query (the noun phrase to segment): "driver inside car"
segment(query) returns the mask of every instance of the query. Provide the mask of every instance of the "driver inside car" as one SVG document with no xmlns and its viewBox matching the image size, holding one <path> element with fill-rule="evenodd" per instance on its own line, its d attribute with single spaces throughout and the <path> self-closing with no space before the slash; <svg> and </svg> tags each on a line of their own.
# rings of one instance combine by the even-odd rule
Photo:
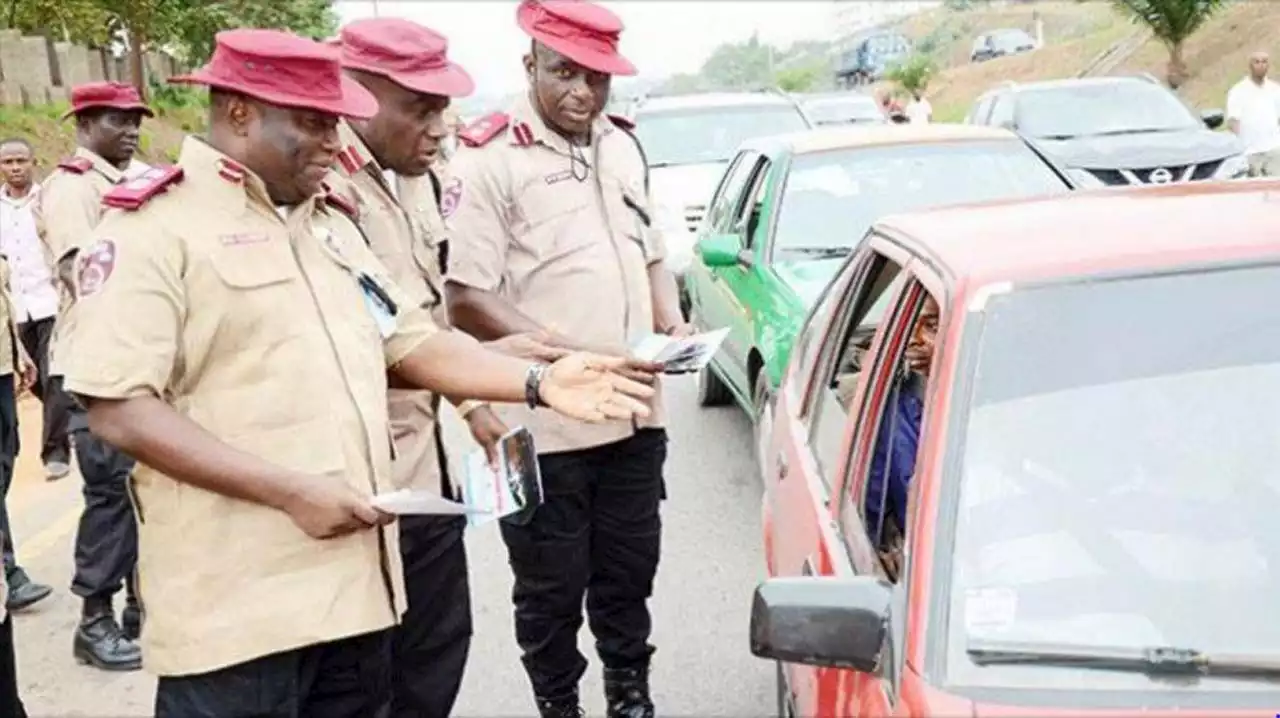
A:
<svg viewBox="0 0 1280 718">
<path fill-rule="evenodd" d="M 908 487 L 915 465 L 920 433 L 926 382 L 934 353 L 940 308 L 931 296 L 927 295 L 906 347 L 904 369 L 895 375 L 885 407 L 886 416 L 877 435 L 865 497 L 865 517 L 868 533 L 891 577 L 896 580 L 900 570 L 902 537 L 905 530 Z"/>
</svg>

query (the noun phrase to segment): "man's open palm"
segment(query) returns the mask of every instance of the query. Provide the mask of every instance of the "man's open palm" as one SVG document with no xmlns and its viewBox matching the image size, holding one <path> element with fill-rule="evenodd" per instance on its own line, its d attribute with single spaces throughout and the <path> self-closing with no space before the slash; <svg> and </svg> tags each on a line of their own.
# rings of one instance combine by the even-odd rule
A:
<svg viewBox="0 0 1280 718">
<path fill-rule="evenodd" d="M 596 422 L 612 419 L 628 419 L 634 416 L 647 417 L 650 412 L 646 404 L 636 399 L 647 399 L 655 395 L 652 387 L 616 373 L 627 368 L 630 363 L 628 359 L 620 357 L 608 357 L 578 352 L 569 355 L 553 363 L 543 377 L 540 390 L 542 400 L 559 413 L 585 421 Z"/>
</svg>

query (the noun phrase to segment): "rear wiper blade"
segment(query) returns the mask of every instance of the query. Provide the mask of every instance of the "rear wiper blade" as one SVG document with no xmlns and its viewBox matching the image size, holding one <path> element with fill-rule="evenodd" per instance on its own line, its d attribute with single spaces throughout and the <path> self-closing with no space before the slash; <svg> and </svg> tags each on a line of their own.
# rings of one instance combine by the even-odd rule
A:
<svg viewBox="0 0 1280 718">
<path fill-rule="evenodd" d="M 784 247 L 779 249 L 784 251 L 823 257 L 837 257 L 849 255 L 851 249 L 847 247 Z"/>
<path fill-rule="evenodd" d="M 1131 671 L 1157 675 L 1226 675 L 1280 677 L 1280 655 L 1209 654 L 1193 649 L 1173 647 L 1124 647 L 997 641 L 985 639 L 971 639 L 967 646 L 967 654 L 977 665 L 1018 664 L 1058 665 L 1107 670 Z"/>
</svg>

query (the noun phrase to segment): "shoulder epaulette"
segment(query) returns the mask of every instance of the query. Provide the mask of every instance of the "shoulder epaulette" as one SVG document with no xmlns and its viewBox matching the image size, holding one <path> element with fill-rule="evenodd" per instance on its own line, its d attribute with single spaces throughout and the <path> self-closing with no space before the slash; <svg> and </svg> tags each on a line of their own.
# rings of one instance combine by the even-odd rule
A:
<svg viewBox="0 0 1280 718">
<path fill-rule="evenodd" d="M 182 180 L 184 173 L 183 168 L 176 165 L 165 167 L 153 167 L 137 177 L 115 187 L 103 196 L 102 203 L 107 206 L 131 211 L 136 210 L 157 195 L 167 190 L 169 186 Z"/>
<path fill-rule="evenodd" d="M 89 159 L 78 156 L 73 156 L 62 160 L 57 165 L 57 167 L 76 174 L 82 174 L 92 169 L 93 163 Z"/>
<path fill-rule="evenodd" d="M 354 222 L 358 222 L 359 218 L 359 209 L 356 203 L 349 198 L 343 196 L 335 191 L 327 185 L 323 185 L 325 203 L 343 213 Z"/>
<path fill-rule="evenodd" d="M 607 114 L 606 117 L 616 126 L 629 132 L 635 129 L 635 121 L 621 115 L 613 114 Z"/>
<path fill-rule="evenodd" d="M 475 122 L 459 131 L 457 136 L 460 141 L 470 147 L 478 147 L 484 145 L 502 132 L 510 124 L 510 116 L 501 112 L 494 112 L 479 119 Z"/>
</svg>

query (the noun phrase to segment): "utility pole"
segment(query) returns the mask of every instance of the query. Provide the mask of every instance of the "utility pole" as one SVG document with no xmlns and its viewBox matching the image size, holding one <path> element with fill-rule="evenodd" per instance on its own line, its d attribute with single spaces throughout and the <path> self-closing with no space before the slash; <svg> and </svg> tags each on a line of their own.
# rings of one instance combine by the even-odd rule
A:
<svg viewBox="0 0 1280 718">
<path fill-rule="evenodd" d="M 373 15 L 375 18 L 379 17 L 379 7 L 378 0 L 372 0 Z"/>
</svg>

